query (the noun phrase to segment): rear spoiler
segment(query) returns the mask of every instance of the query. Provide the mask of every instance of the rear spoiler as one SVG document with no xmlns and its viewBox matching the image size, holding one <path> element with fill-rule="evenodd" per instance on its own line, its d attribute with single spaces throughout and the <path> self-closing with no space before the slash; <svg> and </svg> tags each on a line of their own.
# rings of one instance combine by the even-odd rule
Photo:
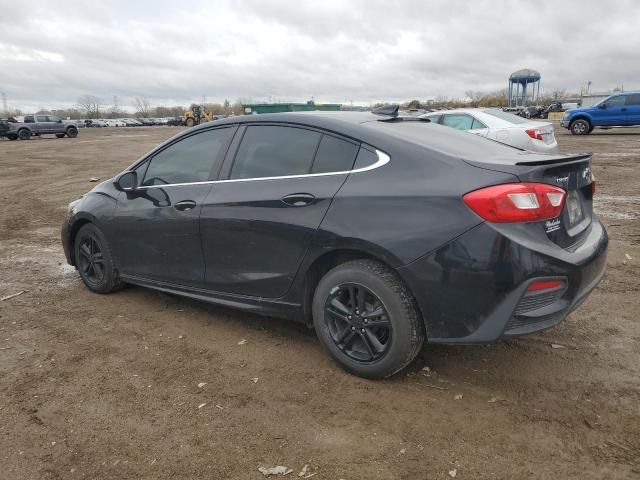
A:
<svg viewBox="0 0 640 480">
<path fill-rule="evenodd" d="M 559 158 L 553 158 L 546 160 L 533 161 L 525 162 L 516 162 L 516 165 L 523 166 L 534 166 L 551 165 L 559 163 L 574 163 L 578 162 L 583 161 L 592 157 L 592 153 L 580 153 L 582 154 L 570 155 Z"/>
</svg>

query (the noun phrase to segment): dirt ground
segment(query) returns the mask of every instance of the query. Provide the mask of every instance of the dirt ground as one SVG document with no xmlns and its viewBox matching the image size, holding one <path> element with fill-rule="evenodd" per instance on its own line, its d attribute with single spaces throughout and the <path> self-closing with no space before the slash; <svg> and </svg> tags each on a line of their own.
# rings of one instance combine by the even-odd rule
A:
<svg viewBox="0 0 640 480">
<path fill-rule="evenodd" d="M 178 132 L 179 128 L 84 129 L 76 139 L 49 138 L 0 143 L 0 298 L 24 290 L 22 295 L 0 302 L 0 479 L 261 479 L 258 467 L 282 465 L 292 468 L 291 479 L 306 465 L 314 479 L 394 479 L 563 478 L 597 479 L 640 478 L 640 130 L 597 131 L 587 137 L 574 137 L 555 126 L 562 152 L 594 151 L 593 170 L 597 179 L 597 210 L 611 236 L 606 277 L 589 299 L 561 325 L 544 333 L 487 346 L 464 347 L 426 346 L 406 372 L 386 381 L 368 381 L 345 374 L 324 354 L 312 331 L 302 326 L 182 299 L 135 287 L 107 296 L 92 294 L 82 285 L 74 269 L 65 264 L 58 233 L 68 202 L 91 188 L 90 177 L 109 178 L 161 141 Z"/>
</svg>

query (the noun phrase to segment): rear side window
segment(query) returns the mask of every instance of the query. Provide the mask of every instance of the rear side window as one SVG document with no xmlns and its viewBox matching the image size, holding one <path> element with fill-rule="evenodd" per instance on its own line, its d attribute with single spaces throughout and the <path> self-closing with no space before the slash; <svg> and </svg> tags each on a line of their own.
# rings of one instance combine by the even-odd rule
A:
<svg viewBox="0 0 640 480">
<path fill-rule="evenodd" d="M 242 179 L 273 177 L 308 174 L 310 170 L 321 136 L 318 132 L 295 127 L 263 125 L 254 125 L 247 128 L 237 152 L 230 176 L 231 179 Z"/>
<path fill-rule="evenodd" d="M 487 128 L 487 126 L 477 119 L 473 117 L 473 121 L 472 125 L 471 130 L 482 129 Z"/>
<path fill-rule="evenodd" d="M 311 172 L 316 173 L 341 172 L 348 171 L 352 169 L 358 148 L 358 146 L 350 142 L 328 135 L 323 135 L 318 148 Z"/>
<path fill-rule="evenodd" d="M 358 153 L 354 167 L 354 169 L 360 169 L 368 167 L 374 164 L 379 160 L 377 154 L 365 148 L 361 147 Z"/>
<path fill-rule="evenodd" d="M 215 162 L 219 162 L 223 159 L 224 150 L 234 132 L 235 128 L 220 128 L 199 133 L 185 138 L 156 154 L 151 160 L 144 179 L 143 186 L 162 185 L 181 183 L 199 182 L 208 180 Z"/>
<path fill-rule="evenodd" d="M 448 114 L 443 116 L 442 124 L 451 127 L 461 130 L 471 130 L 474 120 L 471 116 L 463 114 Z"/>
<path fill-rule="evenodd" d="M 640 94 L 634 94 L 627 96 L 627 105 L 635 105 L 640 106 Z"/>
<path fill-rule="evenodd" d="M 28 115 L 24 117 L 24 123 L 34 123 L 34 117 L 32 115 Z"/>
</svg>

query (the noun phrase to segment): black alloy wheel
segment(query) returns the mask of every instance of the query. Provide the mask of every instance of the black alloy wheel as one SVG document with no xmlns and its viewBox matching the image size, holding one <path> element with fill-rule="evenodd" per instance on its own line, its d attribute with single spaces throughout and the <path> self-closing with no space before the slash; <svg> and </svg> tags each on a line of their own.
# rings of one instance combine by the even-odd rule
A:
<svg viewBox="0 0 640 480">
<path fill-rule="evenodd" d="M 384 356 L 392 340 L 392 327 L 388 312 L 380 299 L 370 290 L 362 285 L 351 283 L 346 283 L 335 287 L 326 301 L 324 318 L 332 340 L 339 349 L 351 359 L 364 363 L 375 362 Z"/>
<path fill-rule="evenodd" d="M 96 237 L 89 235 L 80 240 L 78 248 L 78 268 L 84 280 L 92 284 L 98 285 L 102 283 L 105 277 L 105 261 L 101 245 Z"/>
</svg>

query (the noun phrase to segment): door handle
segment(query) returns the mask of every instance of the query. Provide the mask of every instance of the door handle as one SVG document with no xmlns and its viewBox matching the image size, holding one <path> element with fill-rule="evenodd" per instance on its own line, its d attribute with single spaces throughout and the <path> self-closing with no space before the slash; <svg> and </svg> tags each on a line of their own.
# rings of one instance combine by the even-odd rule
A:
<svg viewBox="0 0 640 480">
<path fill-rule="evenodd" d="M 174 208 L 177 210 L 181 211 L 185 211 L 193 209 L 196 205 L 196 202 L 191 200 L 184 200 L 174 204 Z"/>
<path fill-rule="evenodd" d="M 292 194 L 286 196 L 282 198 L 282 202 L 290 206 L 298 207 L 305 206 L 311 204 L 315 200 L 315 196 L 307 193 L 298 193 Z"/>
</svg>

